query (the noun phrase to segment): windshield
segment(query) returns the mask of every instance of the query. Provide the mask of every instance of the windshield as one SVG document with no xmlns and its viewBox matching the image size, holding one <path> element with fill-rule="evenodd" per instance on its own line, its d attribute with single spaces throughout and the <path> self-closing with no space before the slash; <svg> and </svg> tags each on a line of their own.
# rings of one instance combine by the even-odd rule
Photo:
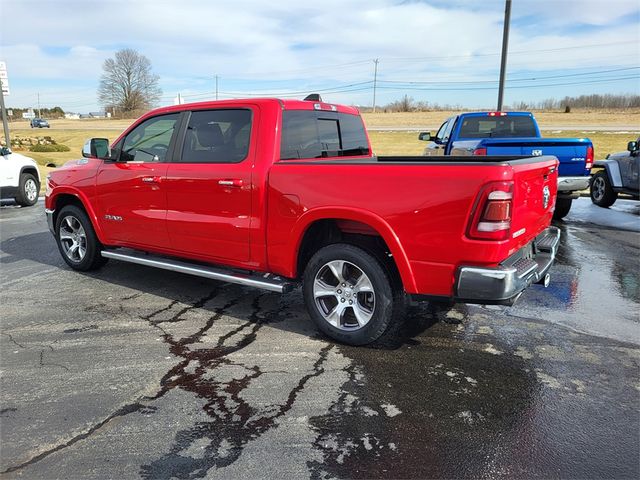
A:
<svg viewBox="0 0 640 480">
<path fill-rule="evenodd" d="M 508 116 L 490 117 L 477 116 L 464 118 L 460 129 L 459 138 L 499 138 L 522 137 L 536 137 L 538 136 L 533 117 L 527 116 Z"/>
</svg>

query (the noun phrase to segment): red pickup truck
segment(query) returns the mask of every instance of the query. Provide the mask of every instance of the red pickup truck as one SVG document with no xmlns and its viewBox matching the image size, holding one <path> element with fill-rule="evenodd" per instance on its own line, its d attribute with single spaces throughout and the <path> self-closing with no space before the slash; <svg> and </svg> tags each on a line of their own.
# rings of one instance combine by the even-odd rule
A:
<svg viewBox="0 0 640 480">
<path fill-rule="evenodd" d="M 375 341 L 402 317 L 409 295 L 471 303 L 511 304 L 530 283 L 547 283 L 559 240 L 559 229 L 550 226 L 556 197 L 558 163 L 556 157 L 444 157 L 435 161 L 421 157 L 374 157 L 363 122 L 356 108 L 325 103 L 316 96 L 308 100 L 250 99 L 185 104 L 153 110 L 136 121 L 110 146 L 106 139 L 90 139 L 83 148 L 83 157 L 53 171 L 47 179 L 46 210 L 49 227 L 67 264 L 75 270 L 94 270 L 109 258 L 282 292 L 301 284 L 308 311 L 320 330 L 338 341 L 360 345 Z"/>
</svg>

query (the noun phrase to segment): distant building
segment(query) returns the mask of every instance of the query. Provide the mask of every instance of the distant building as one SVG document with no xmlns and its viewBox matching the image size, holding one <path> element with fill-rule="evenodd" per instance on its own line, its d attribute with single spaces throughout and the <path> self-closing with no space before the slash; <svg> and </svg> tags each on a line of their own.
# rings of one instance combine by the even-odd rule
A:
<svg viewBox="0 0 640 480">
<path fill-rule="evenodd" d="M 103 111 L 104 112 L 89 112 L 89 118 L 107 118 L 107 113 Z"/>
<path fill-rule="evenodd" d="M 79 119 L 81 118 L 80 114 L 76 113 L 68 112 L 69 113 L 65 113 L 64 117 L 67 119 Z"/>
</svg>

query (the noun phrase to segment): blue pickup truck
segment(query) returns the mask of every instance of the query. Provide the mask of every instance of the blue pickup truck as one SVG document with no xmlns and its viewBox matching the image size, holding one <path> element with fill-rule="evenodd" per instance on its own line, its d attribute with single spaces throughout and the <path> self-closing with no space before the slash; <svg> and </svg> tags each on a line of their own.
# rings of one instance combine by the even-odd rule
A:
<svg viewBox="0 0 640 480">
<path fill-rule="evenodd" d="M 532 112 L 472 112 L 452 116 L 445 121 L 434 136 L 427 132 L 421 132 L 418 139 L 429 142 L 424 151 L 425 156 L 458 155 L 517 155 L 530 156 L 553 155 L 559 159 L 558 195 L 553 218 L 563 218 L 568 214 L 573 199 L 579 197 L 579 191 L 589 188 L 590 171 L 594 157 L 594 149 L 591 141 L 586 138 L 567 139 L 563 138 L 542 138 L 539 128 Z"/>
</svg>

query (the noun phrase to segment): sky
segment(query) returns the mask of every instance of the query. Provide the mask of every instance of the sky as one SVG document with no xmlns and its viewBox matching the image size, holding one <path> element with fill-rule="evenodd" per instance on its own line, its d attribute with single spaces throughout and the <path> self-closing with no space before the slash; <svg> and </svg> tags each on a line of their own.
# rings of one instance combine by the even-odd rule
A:
<svg viewBox="0 0 640 480">
<path fill-rule="evenodd" d="M 60 106 L 66 111 L 85 112 L 101 110 L 96 93 L 103 62 L 121 48 L 132 48 L 149 58 L 163 91 L 160 105 L 171 105 L 179 92 L 185 101 L 213 100 L 218 77 L 218 98 L 265 96 L 300 98 L 317 91 L 328 102 L 367 106 L 373 105 L 374 73 L 377 58 L 376 105 L 381 106 L 407 95 L 418 101 L 471 108 L 492 108 L 496 107 L 505 0 L 307 0 L 236 0 L 232 1 L 160 0 L 0 0 L 0 61 L 6 62 L 10 86 L 7 107 L 38 107 Z M 512 0 L 505 105 L 593 93 L 640 94 L 640 2 L 636 0 Z"/>
</svg>

